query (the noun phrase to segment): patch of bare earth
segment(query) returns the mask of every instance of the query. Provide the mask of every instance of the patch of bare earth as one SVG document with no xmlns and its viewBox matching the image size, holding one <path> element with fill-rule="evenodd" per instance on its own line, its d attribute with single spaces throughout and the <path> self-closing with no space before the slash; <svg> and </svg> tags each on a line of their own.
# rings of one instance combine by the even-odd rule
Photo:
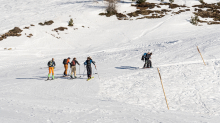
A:
<svg viewBox="0 0 220 123">
<path fill-rule="evenodd" d="M 10 36 L 18 36 L 18 37 L 22 35 L 20 33 L 24 30 L 22 30 L 18 27 L 13 28 L 15 29 L 10 30 L 6 33 L 0 36 L 0 40 L 1 42 L 4 38 L 5 39 Z"/>
<path fill-rule="evenodd" d="M 65 29 L 68 30 L 68 28 L 64 27 L 59 27 L 57 28 L 56 28 L 52 31 L 57 31 L 55 32 L 60 31 L 64 31 Z"/>
<path fill-rule="evenodd" d="M 44 23 L 40 23 L 38 24 L 42 26 L 47 25 L 52 25 L 54 23 L 51 19 L 50 21 L 45 21 Z"/>
<path fill-rule="evenodd" d="M 98 15 L 104 15 L 108 17 L 112 16 L 113 15 L 117 15 L 115 16 L 119 19 L 117 20 L 134 20 L 130 18 L 135 17 L 137 17 L 141 15 L 145 16 L 144 17 L 136 18 L 139 19 L 143 19 L 145 18 L 150 19 L 161 18 L 167 15 L 168 12 L 172 12 L 172 14 L 179 14 L 183 12 L 190 11 L 190 9 L 186 9 L 180 10 L 176 12 L 175 12 L 171 10 L 169 10 L 171 9 L 180 8 L 178 9 L 184 8 L 187 6 L 174 4 L 167 3 L 163 3 L 157 4 L 159 3 L 152 3 L 147 2 L 140 4 L 130 5 L 137 8 L 137 10 L 133 12 L 125 14 L 119 13 L 112 14 L 106 13 L 101 13 Z M 164 6 L 169 6 L 169 7 L 170 9 L 166 9 L 156 10 L 152 10 L 150 9 L 159 8 L 163 8 L 160 6 Z"/>
<path fill-rule="evenodd" d="M 213 18 L 213 21 L 206 21 L 198 20 L 198 22 L 203 23 L 207 23 L 209 25 L 216 24 L 220 24 L 220 5 L 219 3 L 215 3 L 211 4 L 204 3 L 200 5 L 195 5 L 192 7 L 196 7 L 195 10 L 194 14 L 202 18 Z"/>
</svg>

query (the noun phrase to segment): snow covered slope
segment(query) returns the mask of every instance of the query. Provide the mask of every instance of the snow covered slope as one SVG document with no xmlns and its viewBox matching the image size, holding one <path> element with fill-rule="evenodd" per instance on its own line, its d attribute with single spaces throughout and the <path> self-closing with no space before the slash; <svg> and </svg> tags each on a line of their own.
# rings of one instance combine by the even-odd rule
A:
<svg viewBox="0 0 220 123">
<path fill-rule="evenodd" d="M 99 123 L 139 123 L 153 122 L 157 123 L 162 122 L 166 123 L 193 122 L 207 122 L 216 123 L 220 121 L 220 48 L 220 38 L 219 33 L 220 29 L 220 25 L 214 25 L 194 26 L 189 23 L 189 18 L 193 15 L 191 11 L 172 16 L 168 15 L 159 19 L 119 20 L 114 16 L 108 17 L 97 15 L 105 10 L 105 3 L 101 0 L 96 1 L 90 0 L 11 0 L 1 0 L 0 3 L 0 35 L 17 26 L 23 30 L 21 37 L 10 37 L 0 42 L 0 123 L 7 123 Z M 82 66 L 77 66 L 77 76 L 83 76 L 80 79 L 70 80 L 61 77 L 64 70 L 62 60 L 68 57 L 76 57 Z M 83 64 L 87 56 L 91 56 L 97 65 L 97 71 L 93 66 L 93 72 L 99 74 L 100 80 L 97 74 L 94 74 L 95 79 L 87 81 L 83 73 L 86 73 Z M 140 60 L 143 52 L 153 51 L 152 60 L 154 69 L 140 69 L 144 63 Z M 53 57 L 57 65 L 55 69 L 55 81 L 44 81 L 47 77 L 48 72 L 47 63 Z M 117 5 L 120 12 L 131 12 L 135 10 L 130 1 L 124 0 Z M 167 108 L 157 70 L 158 67 L 160 69 L 165 90 L 170 110 L 167 110 Z M 175 4 L 191 6 L 200 3 L 196 0 L 175 0 Z M 74 22 L 74 27 L 68 27 L 68 30 L 56 32 L 51 30 L 61 26 L 66 27 L 71 17 Z M 47 26 L 41 26 L 37 23 L 46 21 L 53 20 L 54 24 Z M 204 65 L 200 56 L 197 50 L 197 46 L 199 47 L 207 66 Z M 24 29 L 23 28 L 31 24 L 35 24 L 29 29 Z M 206 2 L 220 2 L 217 0 L 203 0 Z M 34 34 L 31 38 L 27 38 L 25 34 Z M 160 2 L 157 0 L 148 0 L 148 2 Z M 4 50 L 4 48 L 12 48 L 12 50 Z"/>
</svg>

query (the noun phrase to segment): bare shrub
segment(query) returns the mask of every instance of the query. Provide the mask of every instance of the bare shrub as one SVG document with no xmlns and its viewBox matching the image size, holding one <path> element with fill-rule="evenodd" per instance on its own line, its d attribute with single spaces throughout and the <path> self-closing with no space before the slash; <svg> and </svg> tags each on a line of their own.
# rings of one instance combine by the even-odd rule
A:
<svg viewBox="0 0 220 123">
<path fill-rule="evenodd" d="M 172 4 L 174 1 L 175 0 L 170 0 L 168 1 Z"/>
<path fill-rule="evenodd" d="M 206 3 L 202 0 L 200 0 L 198 1 L 202 4 L 204 4 Z"/>
<path fill-rule="evenodd" d="M 136 3 L 141 4 L 145 3 L 147 1 L 145 0 L 137 0 Z"/>
<path fill-rule="evenodd" d="M 73 19 L 71 18 L 69 22 L 68 26 L 73 26 Z"/>
<path fill-rule="evenodd" d="M 109 13 L 110 17 L 111 15 L 115 15 L 117 12 L 116 5 L 118 1 L 119 0 L 106 0 L 107 2 L 107 6 L 106 11 L 108 15 Z"/>
<path fill-rule="evenodd" d="M 195 17 L 191 17 L 190 23 L 192 23 L 192 24 L 197 26 L 198 24 L 199 19 L 197 15 L 193 16 Z"/>
</svg>

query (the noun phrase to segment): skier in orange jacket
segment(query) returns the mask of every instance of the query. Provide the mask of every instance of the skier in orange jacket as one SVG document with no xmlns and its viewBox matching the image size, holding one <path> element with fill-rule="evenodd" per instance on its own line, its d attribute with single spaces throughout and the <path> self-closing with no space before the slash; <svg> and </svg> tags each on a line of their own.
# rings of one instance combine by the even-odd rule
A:
<svg viewBox="0 0 220 123">
<path fill-rule="evenodd" d="M 70 57 L 68 57 L 68 58 L 63 60 L 64 68 L 65 68 L 64 75 L 65 76 L 67 76 L 68 64 L 70 64 Z"/>
</svg>

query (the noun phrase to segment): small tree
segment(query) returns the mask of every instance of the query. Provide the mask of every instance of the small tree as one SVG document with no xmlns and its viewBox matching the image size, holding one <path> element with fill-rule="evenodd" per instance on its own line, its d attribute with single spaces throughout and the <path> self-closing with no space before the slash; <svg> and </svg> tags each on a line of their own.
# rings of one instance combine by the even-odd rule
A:
<svg viewBox="0 0 220 123">
<path fill-rule="evenodd" d="M 204 4 L 206 3 L 202 0 L 200 0 L 198 1 L 202 4 Z"/>
<path fill-rule="evenodd" d="M 175 0 L 170 0 L 168 1 L 172 4 L 174 1 Z"/>
<path fill-rule="evenodd" d="M 112 15 L 117 13 L 116 6 L 116 5 L 118 1 L 119 0 L 105 0 L 108 2 L 106 10 L 107 14 Z"/>
<path fill-rule="evenodd" d="M 164 2 L 164 0 L 161 0 L 161 2 Z"/>
<path fill-rule="evenodd" d="M 192 24 L 197 26 L 198 25 L 198 21 L 199 21 L 198 15 L 195 15 L 195 17 L 191 17 L 190 23 L 192 23 Z"/>
<path fill-rule="evenodd" d="M 146 2 L 146 0 L 137 0 L 136 3 L 138 4 L 142 4 Z"/>
<path fill-rule="evenodd" d="M 68 26 L 73 26 L 73 22 L 72 17 L 69 22 Z"/>
</svg>

